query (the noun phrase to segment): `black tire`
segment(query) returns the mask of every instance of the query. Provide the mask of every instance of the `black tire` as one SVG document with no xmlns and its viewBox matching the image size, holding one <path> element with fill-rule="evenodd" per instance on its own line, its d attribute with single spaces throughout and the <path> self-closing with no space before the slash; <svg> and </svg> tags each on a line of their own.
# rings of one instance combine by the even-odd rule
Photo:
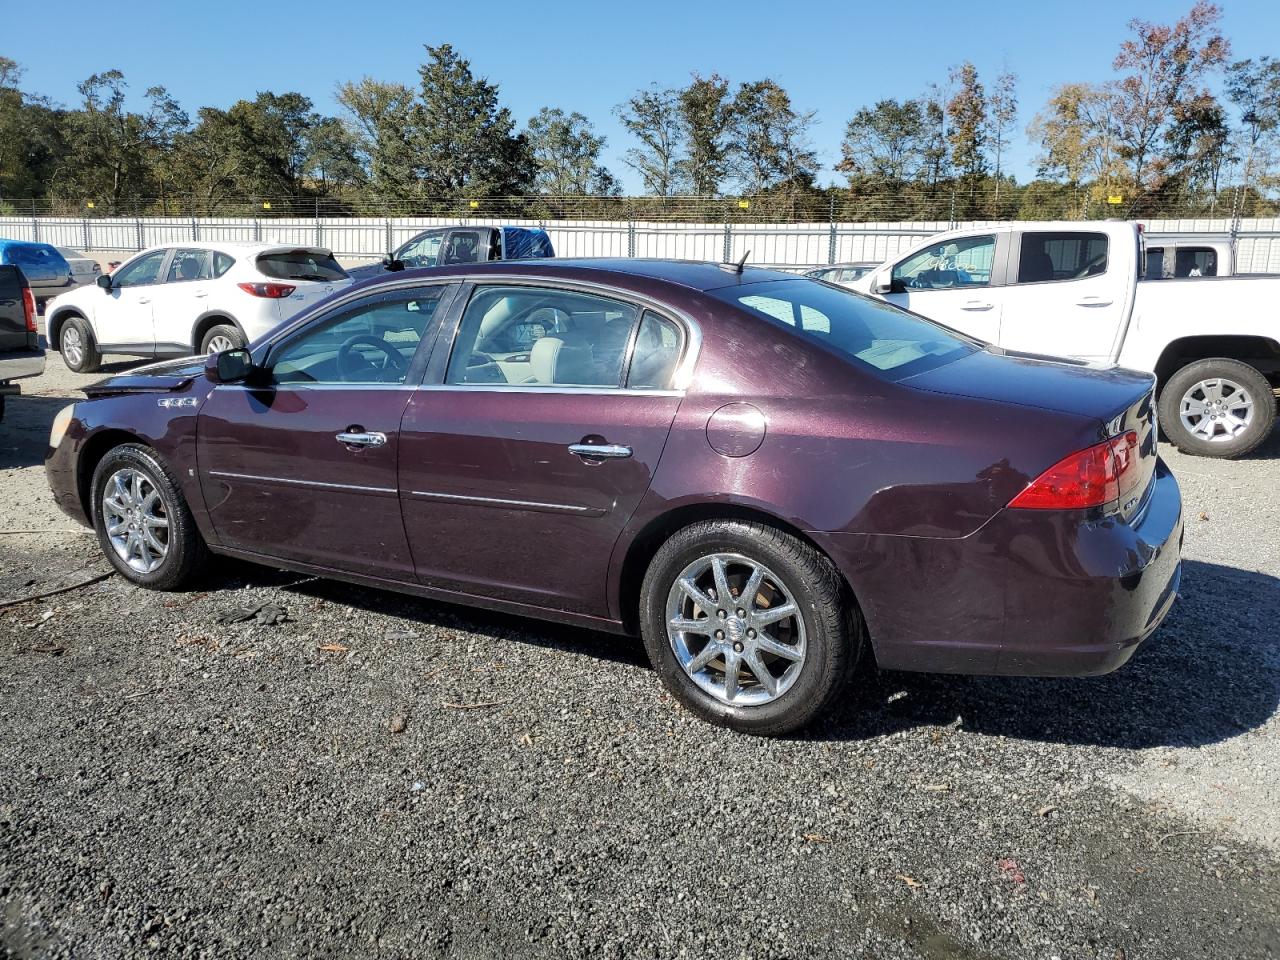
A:
<svg viewBox="0 0 1280 960">
<path fill-rule="evenodd" d="M 1276 418 L 1276 401 L 1271 385 L 1257 369 L 1241 361 L 1224 358 L 1210 358 L 1192 363 L 1176 371 L 1164 386 L 1159 399 L 1159 409 L 1162 432 L 1179 450 L 1192 455 L 1220 458 L 1235 458 L 1247 454 L 1264 442 L 1271 432 Z M 1214 431 L 1215 440 L 1195 433 L 1181 420 L 1181 409 L 1184 399 L 1197 399 L 1197 386 L 1203 382 L 1223 379 L 1244 389 L 1252 402 L 1252 416 L 1247 426 L 1228 439 L 1227 421 L 1210 420 L 1205 429 Z M 1196 421 L 1197 428 L 1204 421 Z"/>
<path fill-rule="evenodd" d="M 224 338 L 230 342 L 231 346 L 222 349 L 234 349 L 244 347 L 247 342 L 237 327 L 231 324 L 219 324 L 206 331 L 201 340 L 200 353 L 207 355 L 210 351 L 210 346 L 216 338 Z"/>
<path fill-rule="evenodd" d="M 90 326 L 84 318 L 77 316 L 72 316 L 63 323 L 59 331 L 59 349 L 64 363 L 71 371 L 79 373 L 91 373 L 98 370 L 102 359 Z M 79 350 L 75 349 L 73 344 L 68 341 L 73 337 L 78 338 Z"/>
<path fill-rule="evenodd" d="M 641 632 L 651 663 L 666 687 L 686 708 L 704 720 L 750 734 L 776 736 L 802 729 L 825 711 L 844 690 L 864 644 L 862 621 L 833 564 L 809 544 L 765 524 L 735 520 L 700 521 L 675 533 L 658 550 L 646 571 L 640 595 Z M 668 600 L 676 581 L 686 569 L 711 554 L 738 554 L 774 573 L 797 606 L 806 638 L 806 652 L 789 687 L 770 701 L 741 706 L 709 693 L 692 678 L 677 656 L 668 633 Z M 717 675 L 712 664 L 702 674 L 704 679 L 725 675 L 723 659 Z M 731 620 L 739 597 L 725 610 Z M 773 659 L 774 666 L 784 665 L 782 660 Z"/>
<path fill-rule="evenodd" d="M 105 555 L 119 573 L 131 582 L 149 589 L 166 591 L 178 589 L 192 580 L 207 563 L 208 550 L 174 477 L 155 451 L 139 444 L 127 444 L 111 449 L 97 465 L 92 480 L 91 514 L 100 545 Z M 108 483 L 122 470 L 129 470 L 141 475 L 149 485 L 141 487 L 145 494 L 152 489 L 158 494 L 168 526 L 164 533 L 168 548 L 160 562 L 153 570 L 139 570 L 132 566 L 118 553 L 107 532 L 103 500 Z"/>
</svg>

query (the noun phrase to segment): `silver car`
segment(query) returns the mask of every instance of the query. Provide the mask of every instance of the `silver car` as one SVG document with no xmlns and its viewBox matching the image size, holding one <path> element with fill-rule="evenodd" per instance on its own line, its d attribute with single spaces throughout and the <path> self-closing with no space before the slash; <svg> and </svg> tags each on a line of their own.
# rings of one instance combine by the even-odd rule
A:
<svg viewBox="0 0 1280 960">
<path fill-rule="evenodd" d="M 97 278 L 101 273 L 101 266 L 97 261 L 86 254 L 73 248 L 57 247 L 58 252 L 64 257 L 71 269 L 73 286 L 80 286 L 95 283 Z"/>
</svg>

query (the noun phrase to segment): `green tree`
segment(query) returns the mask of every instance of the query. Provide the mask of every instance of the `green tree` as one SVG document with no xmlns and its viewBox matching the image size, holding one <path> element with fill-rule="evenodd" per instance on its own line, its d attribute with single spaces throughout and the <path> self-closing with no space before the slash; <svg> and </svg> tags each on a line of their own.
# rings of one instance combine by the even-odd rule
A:
<svg viewBox="0 0 1280 960">
<path fill-rule="evenodd" d="M 1244 155 L 1244 166 L 1241 177 L 1242 188 L 1246 191 L 1255 183 L 1267 185 L 1271 179 L 1280 141 L 1280 59 L 1264 56 L 1256 60 L 1248 59 L 1234 63 L 1227 70 L 1225 90 L 1227 99 L 1240 111 Z"/>
<path fill-rule="evenodd" d="M 714 196 L 719 194 L 729 169 L 729 149 L 728 138 L 733 120 L 732 103 L 729 93 L 729 82 L 717 74 L 706 77 L 693 73 L 691 83 L 677 93 L 677 110 L 686 154 L 680 162 L 683 177 L 694 194 L 701 196 Z"/>
<path fill-rule="evenodd" d="M 384 199 L 408 197 L 417 191 L 417 179 L 411 141 L 415 93 L 412 88 L 402 84 L 378 81 L 366 76 L 359 81 L 342 83 L 338 88 L 336 98 L 348 112 L 355 132 L 358 155 L 368 175 L 369 186 L 374 194 Z"/>
<path fill-rule="evenodd" d="M 629 133 L 639 141 L 639 145 L 628 150 L 623 161 L 639 174 L 646 190 L 660 197 L 669 197 L 679 192 L 683 179 L 683 158 L 684 141 L 678 91 L 654 87 L 633 94 L 629 100 L 615 108 L 615 113 Z"/>
<path fill-rule="evenodd" d="M 526 140 L 514 132 L 514 122 L 508 108 L 499 105 L 499 87 L 473 75 L 469 62 L 461 58 L 448 43 L 436 47 L 426 46 L 428 59 L 420 68 L 420 101 L 413 109 L 409 143 L 414 159 L 416 176 L 426 197 L 480 197 L 521 194 L 529 188 L 533 177 L 533 165 Z"/>
<path fill-rule="evenodd" d="M 197 211 L 205 215 L 215 215 L 225 201 L 247 195 L 250 189 L 248 184 L 252 161 L 251 154 L 244 142 L 244 132 L 226 111 L 211 107 L 201 107 L 197 113 L 197 123 L 193 129 L 180 135 L 176 140 L 174 148 L 174 162 L 181 191 L 195 202 Z"/>
<path fill-rule="evenodd" d="M 82 108 L 66 115 L 66 152 L 58 169 L 58 186 L 65 195 L 77 198 L 99 198 L 105 201 L 110 212 L 120 210 L 123 200 L 150 196 L 156 186 L 156 176 L 165 169 L 165 159 L 172 147 L 174 138 L 188 126 L 188 117 L 161 86 L 152 86 L 145 93 L 149 106 L 145 113 L 132 113 L 126 107 L 126 82 L 120 70 L 111 70 L 90 76 L 77 87 L 82 97 Z"/>
<path fill-rule="evenodd" d="M 816 153 L 810 147 L 808 138 L 815 114 L 796 112 L 787 92 L 772 79 L 740 84 L 733 101 L 732 116 L 733 169 L 744 193 L 755 194 L 781 186 L 802 187 L 811 185 L 818 169 Z"/>
<path fill-rule="evenodd" d="M 966 62 L 952 71 L 951 82 L 958 88 L 945 107 L 950 126 L 947 137 L 951 150 L 951 161 L 959 175 L 973 182 L 986 173 L 987 131 L 988 127 L 986 95 L 973 63 Z"/>
<path fill-rule="evenodd" d="M 994 86 L 988 98 L 988 118 L 989 140 L 992 146 L 994 158 L 994 174 L 996 181 L 996 197 L 999 197 L 1003 167 L 1003 159 L 1009 136 L 1016 124 L 1018 107 L 1017 90 L 1017 76 L 1010 71 L 1006 70 L 997 76 Z"/>
<path fill-rule="evenodd" d="M 61 112 L 55 109 L 46 98 L 24 92 L 20 86 L 23 71 L 19 64 L 8 58 L 0 57 L 0 197 L 28 198 L 45 196 L 60 158 L 65 151 Z"/>
<path fill-rule="evenodd" d="M 1114 115 L 1118 153 L 1127 164 L 1130 183 L 1140 192 L 1159 190 L 1177 157 L 1161 152 L 1161 146 L 1176 141 L 1170 130 L 1176 121 L 1179 105 L 1207 95 L 1199 85 L 1207 73 L 1225 63 L 1231 47 L 1218 30 L 1222 10 L 1207 0 L 1197 0 L 1190 12 L 1169 26 L 1136 19 L 1128 24 L 1134 36 L 1123 42 L 1112 66 L 1122 75 L 1114 86 Z"/>
<path fill-rule="evenodd" d="M 358 138 L 348 125 L 336 117 L 318 117 L 305 132 L 305 173 L 310 186 L 322 194 L 329 194 L 340 189 L 361 186 L 366 180 L 366 172 L 360 159 Z"/>
<path fill-rule="evenodd" d="M 919 101 L 911 99 L 900 101 L 885 99 L 870 107 L 860 108 L 848 123 L 841 149 L 842 158 L 836 169 L 847 174 L 851 181 L 868 178 L 898 183 L 916 180 L 924 174 L 926 166 L 927 134 L 923 107 Z"/>
<path fill-rule="evenodd" d="M 561 109 L 544 107 L 529 121 L 526 136 L 536 169 L 534 185 L 538 192 L 555 196 L 583 196 L 609 193 L 616 190 L 616 184 L 610 174 L 599 163 L 600 154 L 606 142 L 605 138 L 594 133 L 587 118 L 580 113 L 567 114 Z"/>
</svg>

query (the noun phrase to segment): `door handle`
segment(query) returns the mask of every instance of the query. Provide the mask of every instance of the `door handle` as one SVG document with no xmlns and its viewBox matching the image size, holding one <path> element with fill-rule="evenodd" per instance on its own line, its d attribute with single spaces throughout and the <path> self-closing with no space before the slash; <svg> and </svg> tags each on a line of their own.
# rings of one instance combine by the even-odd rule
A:
<svg viewBox="0 0 1280 960">
<path fill-rule="evenodd" d="M 149 304 L 152 300 L 149 298 L 139 298 L 136 302 L 139 304 Z"/>
<path fill-rule="evenodd" d="M 576 443 L 569 445 L 568 449 L 573 454 L 586 459 L 615 459 L 628 458 L 632 456 L 632 449 L 628 446 L 613 444 L 596 444 Z"/>
<path fill-rule="evenodd" d="M 1109 306 L 1113 301 L 1096 296 L 1086 296 L 1077 301 L 1077 305 L 1084 307 L 1100 307 Z"/>
<path fill-rule="evenodd" d="M 202 292 L 197 292 L 193 294 L 193 298 L 206 298 L 208 295 L 207 291 Z"/>
<path fill-rule="evenodd" d="M 360 447 L 377 447 L 385 445 L 387 441 L 386 434 L 379 432 L 366 432 L 354 429 L 336 434 L 335 439 L 344 445 Z"/>
<path fill-rule="evenodd" d="M 984 311 L 993 308 L 993 303 L 976 300 L 971 300 L 964 303 L 961 308 L 970 311 Z"/>
</svg>

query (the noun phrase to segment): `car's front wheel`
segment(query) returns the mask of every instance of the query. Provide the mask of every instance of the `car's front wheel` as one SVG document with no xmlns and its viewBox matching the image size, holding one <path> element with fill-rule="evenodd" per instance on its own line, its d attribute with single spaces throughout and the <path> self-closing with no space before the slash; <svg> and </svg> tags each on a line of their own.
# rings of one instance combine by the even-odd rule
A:
<svg viewBox="0 0 1280 960">
<path fill-rule="evenodd" d="M 206 562 L 208 550 L 174 477 L 154 450 L 136 443 L 115 447 L 98 463 L 92 479 L 93 521 L 102 550 L 117 571 L 133 583 L 155 590 L 174 590 L 189 582 Z"/>
<path fill-rule="evenodd" d="M 1270 433 L 1276 418 L 1276 399 L 1270 383 L 1254 366 L 1233 359 L 1212 358 L 1195 362 L 1181 368 L 1165 384 L 1159 401 L 1162 430 L 1171 442 L 1185 453 L 1207 457 L 1232 458 L 1247 454 L 1263 442 Z"/>
<path fill-rule="evenodd" d="M 59 335 L 59 349 L 64 363 L 71 371 L 79 373 L 92 373 L 100 367 L 101 356 L 88 323 L 82 317 L 74 316 L 65 320 Z"/>
<path fill-rule="evenodd" d="M 666 686 L 688 710 L 709 721 L 753 734 L 782 735 L 806 726 L 825 710 L 844 689 L 863 642 L 863 629 L 832 563 L 810 545 L 770 526 L 735 519 L 697 523 L 675 533 L 656 553 L 645 576 L 641 593 L 642 634 L 651 662 Z"/>
</svg>

